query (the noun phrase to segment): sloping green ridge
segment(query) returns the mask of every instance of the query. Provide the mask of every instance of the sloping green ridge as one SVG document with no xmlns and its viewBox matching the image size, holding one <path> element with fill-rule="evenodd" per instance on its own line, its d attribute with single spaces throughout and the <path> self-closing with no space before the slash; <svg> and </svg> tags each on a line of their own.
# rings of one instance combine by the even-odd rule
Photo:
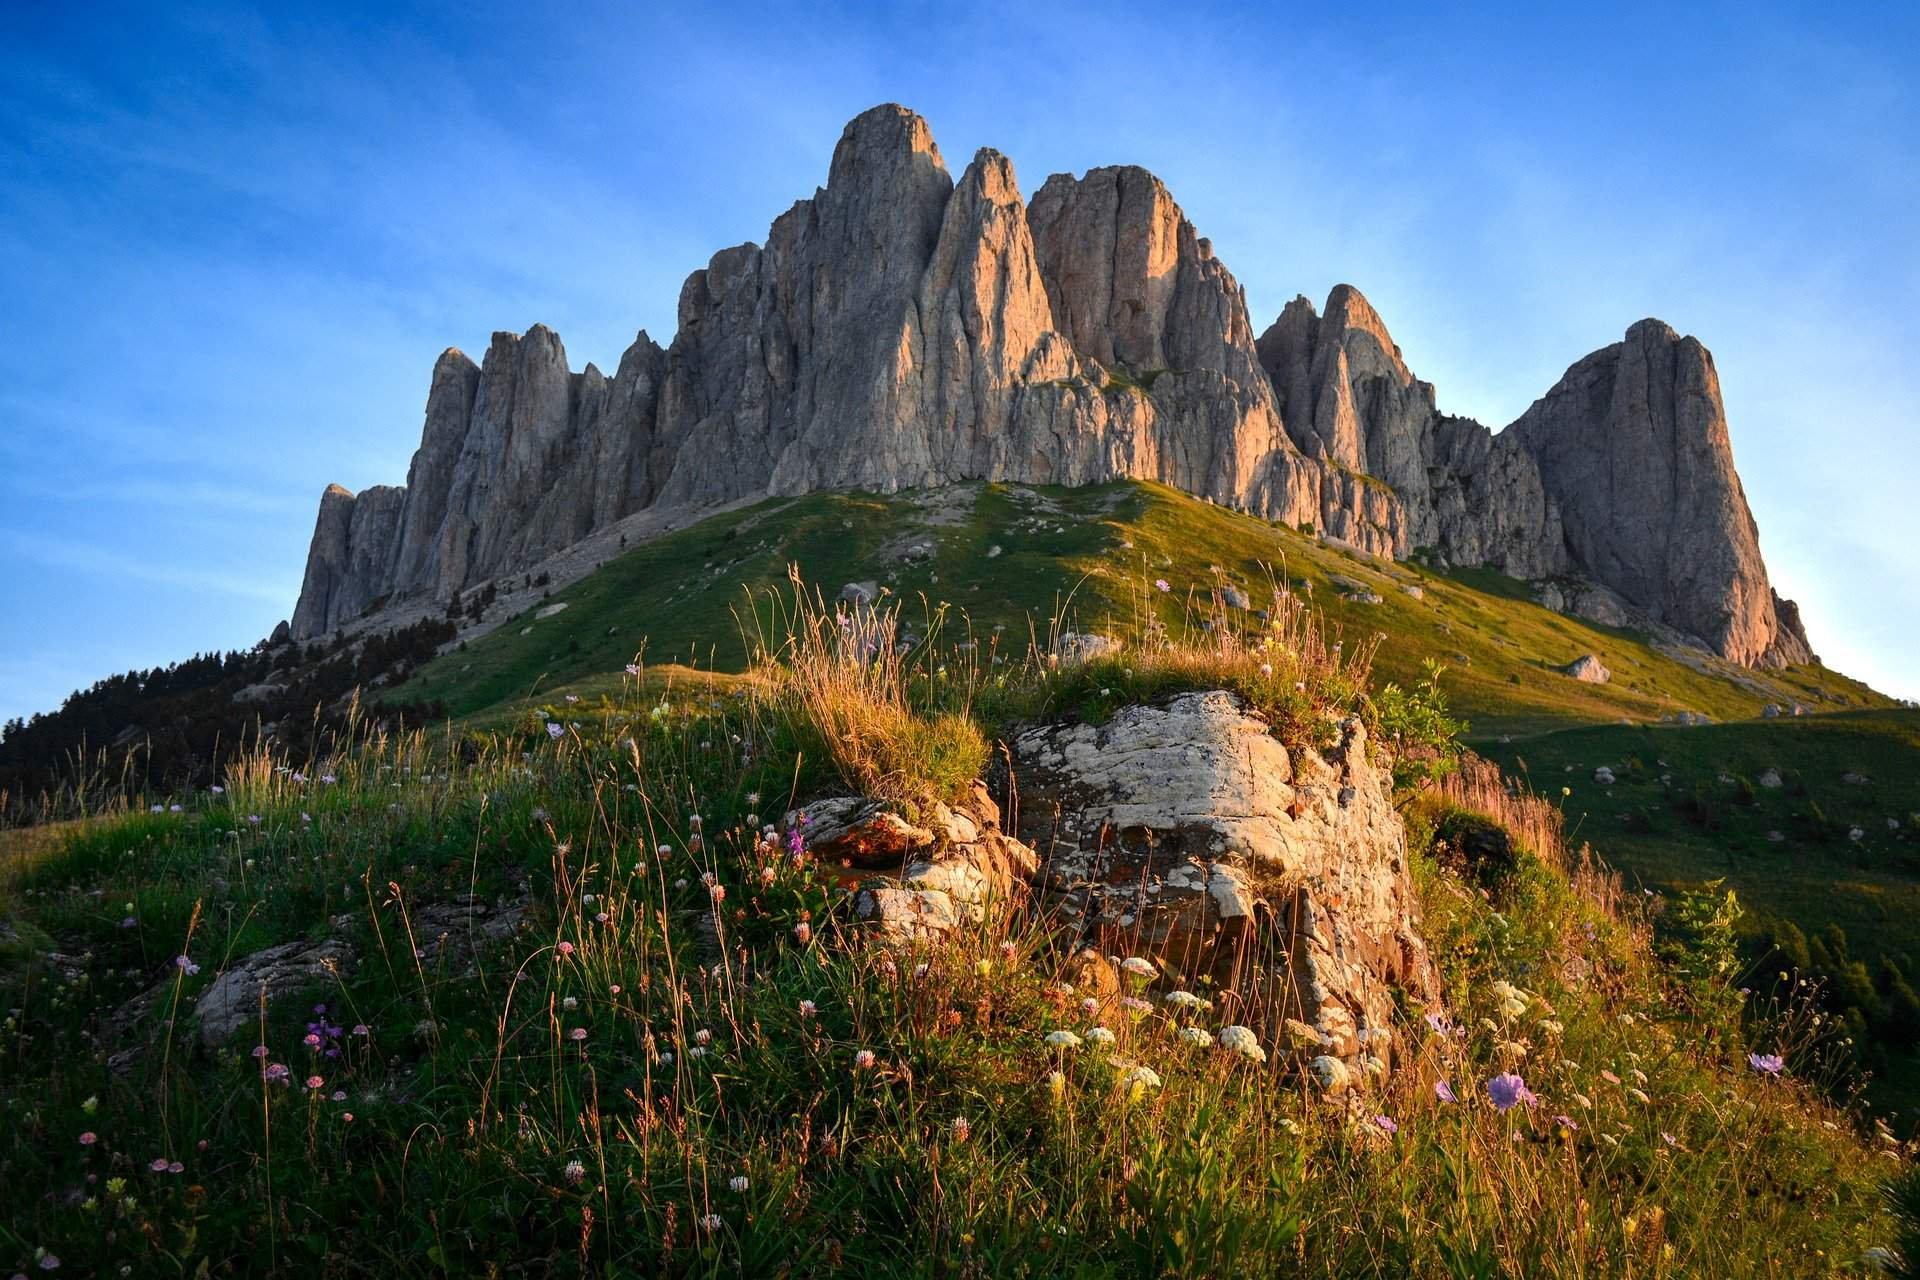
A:
<svg viewBox="0 0 1920 1280">
<path fill-rule="evenodd" d="M 1023 653 L 1031 624 L 1043 640 L 1057 614 L 1068 629 L 1126 633 L 1149 607 L 1179 626 L 1195 592 L 1204 599 L 1217 565 L 1260 606 L 1275 580 L 1306 583 L 1329 625 L 1355 644 L 1381 634 L 1376 678 L 1407 684 L 1431 657 L 1447 665 L 1446 688 L 1479 737 L 1696 711 L 1720 720 L 1757 716 L 1764 704 L 1801 702 L 1817 709 L 1889 705 L 1865 686 L 1814 665 L 1781 673 L 1751 673 L 1696 655 L 1693 666 L 1661 652 L 1638 635 L 1558 615 L 1530 601 L 1525 584 L 1482 569 L 1446 573 L 1349 554 L 1309 536 L 1150 484 L 1119 483 L 1078 489 L 993 485 L 886 496 L 833 493 L 767 501 L 746 511 L 723 514 L 647 543 L 551 596 L 566 609 L 543 619 L 533 609 L 421 669 L 395 696 L 444 702 L 451 714 L 464 717 L 513 699 L 551 696 L 585 679 L 617 672 L 643 648 L 648 661 L 690 661 L 721 670 L 739 670 L 748 656 L 741 632 L 748 594 L 784 586 L 789 563 L 830 595 L 849 581 L 877 580 L 894 590 L 911 625 L 942 601 L 953 606 L 944 636 L 957 642 L 968 625 L 983 642 L 1001 625 L 1000 652 Z M 1555 669 L 1592 652 L 1615 673 L 1608 685 L 1578 684 Z M 1362 586 L 1379 597 L 1378 604 L 1344 599 L 1346 586 Z"/>
<path fill-rule="evenodd" d="M 1908 952 L 1920 920 L 1920 710 L 1884 710 L 1691 728 L 1600 726 L 1482 747 L 1506 770 L 1529 777 L 1537 791 L 1553 796 L 1564 788 L 1568 827 L 1613 865 L 1651 886 L 1682 889 L 1725 876 L 1751 906 L 1799 922 L 1809 931 L 1839 923 L 1867 957 Z M 1615 774 L 1613 785 L 1596 783 L 1593 772 L 1604 765 Z M 1779 786 L 1762 785 L 1769 770 L 1777 774 Z"/>
</svg>

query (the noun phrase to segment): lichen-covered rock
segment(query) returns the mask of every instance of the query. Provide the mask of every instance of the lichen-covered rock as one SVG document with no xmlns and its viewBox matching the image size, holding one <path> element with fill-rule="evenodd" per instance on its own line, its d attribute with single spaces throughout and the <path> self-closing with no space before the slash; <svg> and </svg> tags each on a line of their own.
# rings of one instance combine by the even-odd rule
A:
<svg viewBox="0 0 1920 1280">
<path fill-rule="evenodd" d="M 1360 1065 L 1391 1037 L 1395 987 L 1419 1002 L 1438 998 L 1437 980 L 1419 932 L 1402 825 L 1391 803 L 1388 777 L 1370 760 L 1364 730 L 1356 720 L 1340 725 L 1338 746 L 1327 753 L 1285 746 L 1234 694 L 1217 691 L 1180 695 L 1163 706 L 1124 707 L 1107 724 L 1039 726 L 1017 735 L 1012 748 L 1021 802 L 1019 834 L 1040 855 L 1043 883 L 1057 906 L 1101 953 L 1149 957 L 1172 982 L 1210 981 L 1248 1012 L 1276 1028 L 1289 1018 L 1315 1029 L 1315 1049 Z"/>
<path fill-rule="evenodd" d="M 237 959 L 199 995 L 193 1006 L 203 1044 L 212 1048 L 258 1018 L 263 1004 L 304 988 L 335 981 L 335 975 L 350 969 L 354 958 L 352 949 L 343 941 L 331 939 L 315 943 L 299 941 L 271 946 Z"/>
<path fill-rule="evenodd" d="M 1039 867 L 1033 850 L 1000 829 L 1000 810 L 982 784 L 975 782 L 964 802 L 954 807 L 936 803 L 924 827 L 906 821 L 882 806 L 861 800 L 826 800 L 807 807 L 810 823 L 802 829 L 825 831 L 827 840 L 812 839 L 808 846 L 821 858 L 845 857 L 857 866 L 878 867 L 890 863 L 901 868 L 896 877 L 864 877 L 855 898 L 855 915 L 889 942 L 916 943 L 947 937 L 964 926 L 983 922 L 991 911 L 1023 901 Z M 859 852 L 885 850 L 860 861 Z"/>
</svg>

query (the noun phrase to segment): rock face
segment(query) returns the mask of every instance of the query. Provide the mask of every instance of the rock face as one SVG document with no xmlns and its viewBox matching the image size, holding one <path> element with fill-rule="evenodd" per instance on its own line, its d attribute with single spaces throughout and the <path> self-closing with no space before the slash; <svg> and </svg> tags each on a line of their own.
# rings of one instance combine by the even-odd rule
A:
<svg viewBox="0 0 1920 1280">
<path fill-rule="evenodd" d="M 1389 780 L 1369 759 L 1365 733 L 1356 720 L 1341 725 L 1340 746 L 1325 757 L 1309 749 L 1288 750 L 1235 695 L 1217 691 L 1179 695 L 1164 706 L 1125 707 L 1103 726 L 1075 724 L 1034 728 L 1016 737 L 1012 750 L 1020 798 L 1019 836 L 1039 854 L 1044 885 L 1099 953 L 1149 957 L 1171 983 L 1198 989 L 1205 978 L 1234 1002 L 1235 1020 L 1257 1019 L 1277 1034 L 1290 1020 L 1313 1029 L 1295 1048 L 1362 1066 L 1367 1057 L 1389 1058 L 1396 988 L 1418 1003 L 1438 997 L 1438 983 L 1419 932 L 1402 825 L 1391 803 Z"/>
<path fill-rule="evenodd" d="M 405 487 L 324 493 L 291 638 L 326 635 L 393 599 L 445 601 L 465 589 L 520 570 L 637 511 L 852 486 L 885 492 L 979 479 L 1067 484 L 1148 478 L 1384 556 L 1426 547 L 1458 564 L 1491 565 L 1519 577 L 1586 576 L 1740 663 L 1794 662 L 1810 657 L 1792 605 L 1773 597 L 1732 462 L 1710 360 L 1698 343 L 1646 325 L 1580 364 L 1510 431 L 1438 413 L 1432 386 L 1414 377 L 1375 309 L 1351 285 L 1335 287 L 1322 314 L 1298 297 L 1256 341 L 1241 287 L 1155 176 L 1132 166 L 1050 177 L 1026 204 L 1008 158 L 983 149 L 954 182 L 924 119 L 890 104 L 864 112 L 844 129 L 824 186 L 777 218 L 765 242 L 721 250 L 681 288 L 676 336 L 665 350 L 641 332 L 610 378 L 593 365 L 573 374 L 558 335 L 543 326 L 494 336 L 480 365 L 449 349 L 434 366 L 422 436 Z"/>
<path fill-rule="evenodd" d="M 1510 428 L 1536 459 L 1545 488 L 1559 507 L 1570 556 L 1585 572 L 1645 610 L 1744 666 L 1781 666 L 1810 661 L 1812 654 L 1797 614 L 1772 592 L 1758 546 L 1758 534 L 1735 469 L 1716 371 L 1705 347 L 1656 320 L 1644 320 L 1629 329 L 1624 340 L 1582 359 Z"/>
</svg>

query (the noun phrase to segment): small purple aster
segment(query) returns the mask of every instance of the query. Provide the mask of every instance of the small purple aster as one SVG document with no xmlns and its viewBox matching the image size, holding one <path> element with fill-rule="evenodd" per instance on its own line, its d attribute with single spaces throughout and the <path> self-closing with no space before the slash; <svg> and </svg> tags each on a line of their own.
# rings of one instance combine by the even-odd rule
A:
<svg viewBox="0 0 1920 1280">
<path fill-rule="evenodd" d="M 1450 1104 L 1457 1103 L 1458 1099 L 1455 1092 L 1447 1080 L 1442 1079 L 1435 1082 L 1434 1087 L 1434 1093 L 1437 1099 L 1441 1102 Z"/>
<path fill-rule="evenodd" d="M 1750 1053 L 1748 1060 L 1751 1067 L 1758 1072 L 1773 1077 L 1779 1076 L 1784 1068 L 1784 1060 L 1780 1054 L 1768 1054 Z"/>
<path fill-rule="evenodd" d="M 1382 1114 L 1373 1117 L 1372 1123 L 1377 1127 L 1389 1135 L 1397 1134 L 1399 1126 L 1393 1119 Z"/>
</svg>

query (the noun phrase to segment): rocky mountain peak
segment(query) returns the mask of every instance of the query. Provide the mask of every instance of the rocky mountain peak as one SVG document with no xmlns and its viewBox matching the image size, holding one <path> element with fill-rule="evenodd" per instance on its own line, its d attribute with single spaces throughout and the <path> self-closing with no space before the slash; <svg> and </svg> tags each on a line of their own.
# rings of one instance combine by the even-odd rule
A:
<svg viewBox="0 0 1920 1280">
<path fill-rule="evenodd" d="M 1729 659 L 1744 665 L 1792 665 L 1813 656 L 1795 610 L 1782 610 L 1768 581 L 1756 530 L 1735 466 L 1718 379 L 1711 355 L 1699 341 L 1651 318 L 1633 325 L 1622 340 L 1579 361 L 1510 428 L 1536 458 L 1544 484 L 1559 507 L 1570 554 L 1590 574 L 1660 620 L 1700 639 Z"/>
<path fill-rule="evenodd" d="M 679 297 L 677 334 L 664 350 L 642 331 L 609 377 L 594 365 L 572 374 L 561 338 L 544 325 L 494 335 L 479 365 L 449 347 L 434 365 L 422 435 L 405 487 L 324 494 L 293 632 L 300 639 L 332 631 L 386 600 L 440 601 L 536 562 L 637 511 L 848 486 L 885 491 L 979 479 L 1068 484 L 1149 478 L 1385 556 L 1427 547 L 1454 563 L 1490 565 L 1520 577 L 1582 574 L 1739 662 L 1794 662 L 1809 656 L 1793 608 L 1773 595 L 1733 464 L 1710 355 L 1656 320 L 1634 325 L 1625 341 L 1587 358 L 1508 432 L 1437 413 L 1433 388 L 1415 377 L 1376 309 L 1352 285 L 1336 285 L 1321 311 L 1298 296 L 1256 340 L 1242 287 L 1156 176 L 1134 165 L 1053 175 L 1025 202 L 1011 160 L 984 147 L 954 182 L 924 118 L 888 103 L 849 121 L 833 152 L 825 185 L 775 219 L 764 242 L 725 248 L 688 276 Z"/>
</svg>

